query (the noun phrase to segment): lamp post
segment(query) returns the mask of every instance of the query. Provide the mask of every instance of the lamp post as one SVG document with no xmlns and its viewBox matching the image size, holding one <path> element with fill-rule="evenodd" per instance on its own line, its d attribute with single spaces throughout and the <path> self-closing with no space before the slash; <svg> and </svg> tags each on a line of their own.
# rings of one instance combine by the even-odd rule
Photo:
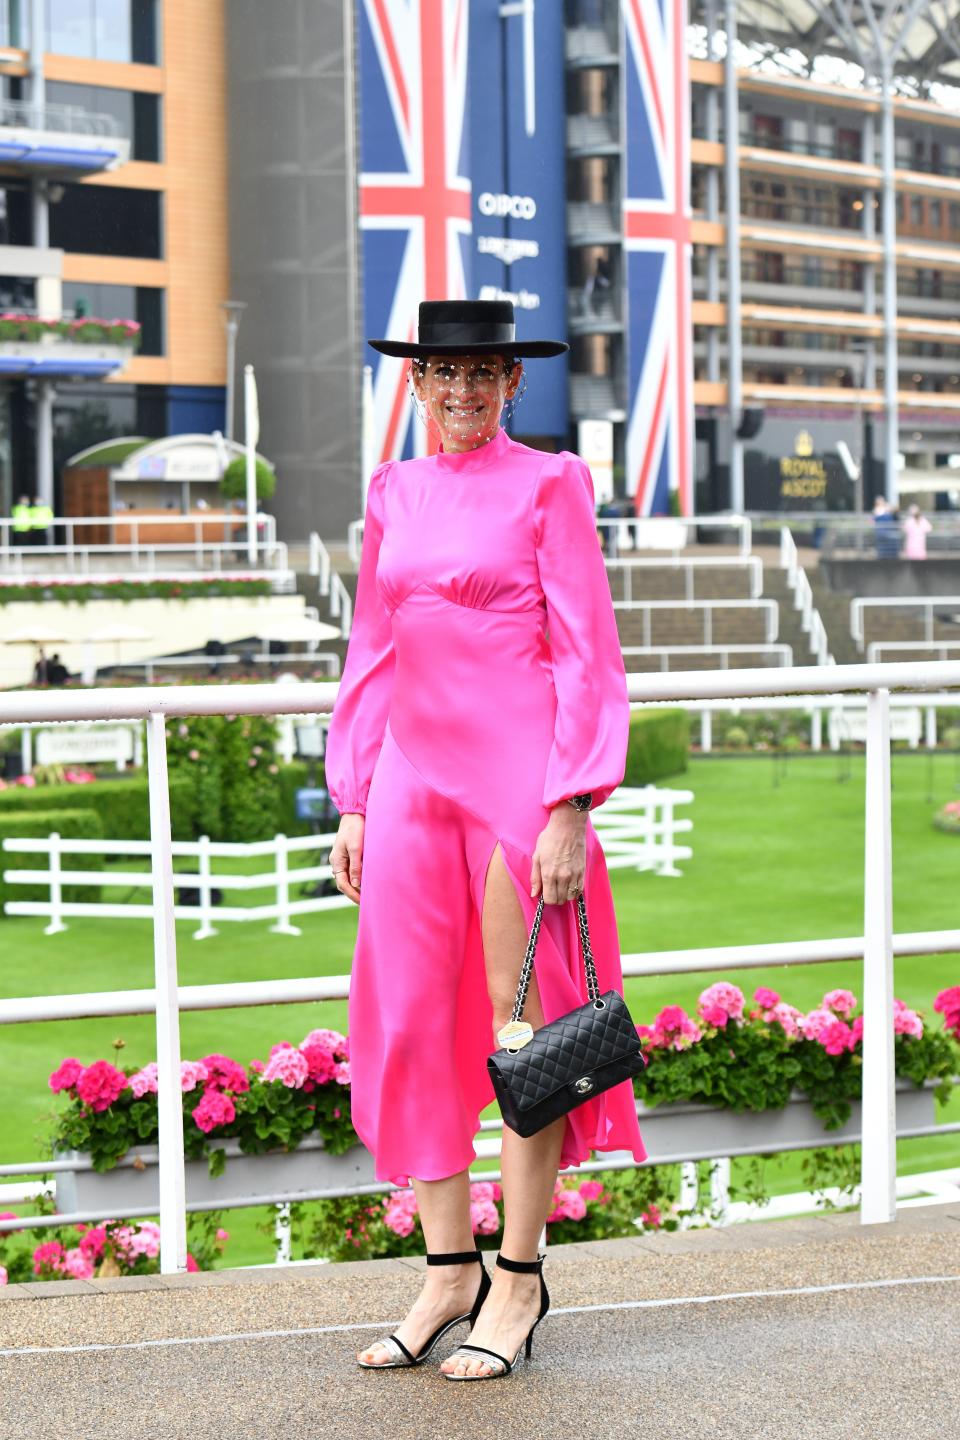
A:
<svg viewBox="0 0 960 1440">
<path fill-rule="evenodd" d="M 235 388 L 235 362 L 236 340 L 243 312 L 247 307 L 245 302 L 228 300 L 221 303 L 226 331 L 227 339 L 225 436 L 228 441 L 233 439 Z"/>
</svg>

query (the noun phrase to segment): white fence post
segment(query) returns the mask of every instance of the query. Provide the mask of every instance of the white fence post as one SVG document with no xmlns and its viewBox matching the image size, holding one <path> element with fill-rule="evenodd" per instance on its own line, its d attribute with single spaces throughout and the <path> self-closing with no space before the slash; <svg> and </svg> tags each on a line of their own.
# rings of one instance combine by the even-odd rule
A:
<svg viewBox="0 0 960 1440">
<path fill-rule="evenodd" d="M 64 932 L 67 928 L 62 918 L 62 906 L 61 855 L 60 836 L 58 832 L 52 832 L 49 837 L 49 869 L 50 905 L 50 922 L 45 928 L 44 933 L 50 935 Z"/>
<path fill-rule="evenodd" d="M 822 711 L 820 707 L 814 707 L 811 712 L 811 747 L 812 751 L 819 752 L 822 748 Z"/>
<path fill-rule="evenodd" d="M 701 753 L 711 753 L 712 749 L 712 710 L 705 709 L 700 712 L 701 726 Z"/>
<path fill-rule="evenodd" d="M 699 1197 L 698 1164 L 694 1161 L 683 1161 L 680 1166 L 681 1177 L 678 1204 L 678 1209 L 692 1211 L 696 1208 Z M 689 1228 L 691 1224 L 691 1216 L 686 1216 L 681 1223 L 681 1228 Z"/>
<path fill-rule="evenodd" d="M 193 935 L 193 939 L 202 939 L 216 936 L 218 932 L 212 923 L 213 916 L 212 910 L 210 836 L 203 834 L 197 840 L 198 890 L 200 925 Z"/>
<path fill-rule="evenodd" d="M 679 877 L 683 874 L 675 865 L 676 856 L 675 849 L 676 834 L 674 822 L 674 805 L 672 793 L 667 790 L 661 790 L 657 797 L 657 802 L 662 813 L 663 841 L 663 858 L 655 870 L 660 877 Z M 656 841 L 653 831 L 657 816 L 657 804 L 651 807 L 650 818 L 651 829 L 650 840 L 655 851 Z"/>
<path fill-rule="evenodd" d="M 185 1184 L 175 921 L 174 914 L 173 866 L 164 714 L 152 711 L 147 718 L 147 736 L 155 963 L 155 991 L 158 1082 L 159 1156 L 160 1269 L 163 1274 L 186 1272 Z"/>
<path fill-rule="evenodd" d="M 279 832 L 275 837 L 276 851 L 276 900 L 277 922 L 269 928 L 274 933 L 298 936 L 303 932 L 291 923 L 290 914 L 290 895 L 289 890 L 287 837 Z"/>
<path fill-rule="evenodd" d="M 289 1265 L 291 1261 L 291 1235 L 290 1204 L 286 1203 L 278 1206 L 275 1222 L 275 1238 L 276 1244 L 275 1263 L 279 1265 Z"/>
<path fill-rule="evenodd" d="M 937 746 L 937 712 L 935 706 L 927 706 L 925 713 L 925 744 L 928 749 L 935 750 Z"/>
<path fill-rule="evenodd" d="M 864 1015 L 862 1089 L 861 1224 L 886 1223 L 896 1218 L 896 1131 L 893 1011 L 892 874 L 890 762 L 890 716 L 889 691 L 883 688 L 867 693 L 863 1010 Z"/>
<path fill-rule="evenodd" d="M 711 1217 L 716 1224 L 721 1225 L 728 1223 L 729 1191 L 731 1168 L 731 1161 L 729 1157 L 721 1157 L 712 1161 L 710 1177 Z"/>
</svg>

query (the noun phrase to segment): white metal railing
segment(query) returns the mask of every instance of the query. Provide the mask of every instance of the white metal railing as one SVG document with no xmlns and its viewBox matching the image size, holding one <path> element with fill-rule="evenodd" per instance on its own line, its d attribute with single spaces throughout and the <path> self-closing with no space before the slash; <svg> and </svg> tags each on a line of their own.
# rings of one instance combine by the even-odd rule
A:
<svg viewBox="0 0 960 1440">
<path fill-rule="evenodd" d="M 350 633 L 352 622 L 352 599 L 341 577 L 333 565 L 330 555 L 319 534 L 312 532 L 309 537 L 308 572 L 318 578 L 319 595 L 329 597 L 329 612 L 331 617 L 339 620 L 342 635 L 346 638 Z M 349 554 L 354 557 L 354 541 L 348 540 Z M 359 553 L 355 561 L 359 565 Z M 362 526 L 363 522 L 353 522 Z"/>
<path fill-rule="evenodd" d="M 195 869 L 175 871 L 176 889 L 195 893 L 196 903 L 181 902 L 174 905 L 175 920 L 197 920 L 196 940 L 218 934 L 213 921 L 243 923 L 270 921 L 273 934 L 300 935 L 293 918 L 353 904 L 342 894 L 302 896 L 293 893 L 298 887 L 331 879 L 330 865 L 318 857 L 334 843 L 335 833 L 295 837 L 277 834 L 270 840 L 249 843 L 215 842 L 205 835 L 194 841 L 173 841 L 173 858 L 196 860 Z M 152 918 L 153 904 L 129 899 L 131 893 L 152 887 L 150 871 L 104 868 L 69 869 L 69 856 L 149 858 L 152 842 L 67 839 L 55 832 L 46 837 L 5 839 L 2 849 L 9 854 L 23 853 L 47 857 L 47 868 L 5 869 L 5 884 L 48 887 L 48 899 L 7 901 L 4 908 L 7 915 L 41 917 L 49 920 L 44 934 L 63 933 L 70 918 L 127 919 Z M 693 821 L 675 816 L 675 807 L 693 802 L 691 791 L 623 787 L 597 817 L 596 827 L 610 869 L 653 870 L 660 875 L 679 876 L 676 861 L 691 858 L 691 848 L 677 843 L 677 836 L 690 831 Z M 105 887 L 129 887 L 125 900 L 65 901 L 64 887 Z M 215 903 L 214 891 L 245 894 L 270 889 L 274 897 L 264 903 L 245 905 Z M 211 865 L 216 860 L 250 860 L 265 858 L 272 866 L 255 873 L 228 873 Z M 291 864 L 291 856 L 307 852 L 307 863 Z"/>
<path fill-rule="evenodd" d="M 716 711 L 737 715 L 743 712 L 800 712 L 809 716 L 811 750 L 817 752 L 823 749 L 823 715 L 827 715 L 831 749 L 840 750 L 842 740 L 849 738 L 852 732 L 841 725 L 833 728 L 829 727 L 829 717 L 835 712 L 855 711 L 865 718 L 866 712 L 864 700 L 860 696 L 837 694 L 795 697 L 782 695 L 731 699 L 706 699 L 682 702 L 672 701 L 652 702 L 648 708 L 679 706 L 698 715 L 700 726 L 700 747 L 703 754 L 713 751 L 712 716 Z M 947 693 L 931 694 L 903 692 L 890 695 L 892 737 L 897 727 L 896 717 L 900 709 L 921 707 L 924 713 L 924 746 L 934 750 L 938 743 L 937 713 L 940 708 L 956 709 L 960 704 L 960 696 Z"/>
<path fill-rule="evenodd" d="M 785 571 L 788 587 L 794 593 L 794 608 L 800 612 L 802 630 L 807 635 L 811 653 L 816 659 L 817 665 L 831 665 L 836 662 L 830 651 L 828 637 L 820 613 L 816 606 L 808 577 L 800 563 L 798 551 L 791 532 L 785 525 L 780 531 L 780 567 Z"/>
<path fill-rule="evenodd" d="M 68 575 L 98 573 L 91 570 L 91 560 L 97 557 L 116 560 L 126 559 L 156 575 L 158 558 L 182 556 L 202 567 L 207 556 L 218 573 L 223 569 L 223 557 L 235 555 L 246 562 L 246 520 L 242 515 L 180 514 L 143 515 L 135 511 L 120 511 L 108 516 L 55 516 L 45 531 L 50 540 L 59 535 L 58 543 L 33 544 L 32 532 L 16 532 L 12 519 L 0 518 L 0 574 L 29 578 L 61 578 L 64 569 Z M 275 516 L 258 512 L 256 552 L 267 568 L 286 571 L 288 567 L 287 546 L 277 540 Z M 174 541 L 151 540 L 151 531 L 157 534 L 158 528 L 178 534 Z M 129 533 L 129 540 L 115 541 L 116 533 Z M 101 539 L 105 531 L 112 537 L 109 541 Z"/>
<path fill-rule="evenodd" d="M 697 575 L 706 573 L 719 567 L 743 571 L 747 579 L 749 599 L 756 600 L 763 594 L 762 560 L 758 556 L 738 557 L 723 556 L 719 557 L 685 556 L 675 554 L 661 558 L 629 556 L 604 559 L 609 580 L 614 572 L 622 572 L 622 599 L 630 602 L 633 598 L 633 576 L 635 572 L 677 570 L 684 576 L 685 600 L 691 602 L 698 598 L 695 593 L 695 580 Z"/>
<path fill-rule="evenodd" d="M 723 643 L 696 645 L 655 645 L 622 646 L 620 651 L 624 657 L 654 657 L 660 660 L 660 671 L 665 673 L 670 671 L 669 657 L 675 656 L 681 659 L 696 655 L 712 657 L 716 659 L 721 670 L 728 670 L 731 657 L 739 658 L 745 656 L 767 656 L 778 666 L 790 666 L 793 662 L 792 648 L 787 643 Z"/>
<path fill-rule="evenodd" d="M 890 793 L 890 689 L 907 688 L 917 691 L 960 689 L 960 662 L 933 663 L 843 666 L 630 676 L 627 690 L 633 701 L 697 701 L 777 695 L 866 694 L 864 934 L 822 940 L 685 950 L 624 956 L 624 975 L 641 976 L 749 969 L 776 964 L 804 964 L 855 959 L 863 960 L 864 1041 L 862 1075 L 861 1222 L 878 1223 L 896 1218 L 896 1149 L 893 1008 L 893 954 L 949 954 L 960 950 L 960 929 L 893 935 Z M 0 1002 L 0 1024 L 106 1014 L 155 1013 L 157 1042 L 160 1175 L 161 1272 L 174 1273 L 186 1268 L 185 1185 L 179 1027 L 180 1010 L 342 999 L 348 994 L 348 975 L 178 988 L 177 974 L 173 859 L 166 754 L 166 719 L 207 714 L 314 714 L 332 711 L 337 685 L 321 684 L 185 687 L 43 693 L 25 691 L 0 695 L 0 723 L 96 719 L 146 719 L 151 823 L 155 984 L 153 990 L 13 998 Z M 30 1174 L 76 1167 L 74 1161 L 0 1167 L 4 1173 Z M 959 1123 L 912 1129 L 909 1135 L 954 1133 Z M 0 1232 L 36 1222 L 33 1216 L 0 1222 Z M 103 1217 L 93 1215 L 60 1216 L 59 1224 Z M 610 1160 L 597 1162 L 597 1168 L 610 1168 Z"/>
<path fill-rule="evenodd" d="M 113 139 L 124 138 L 117 118 L 105 112 L 91 111 L 79 106 L 38 103 L 31 100 L 2 100 L 0 104 L 0 126 L 32 129 L 37 131 L 92 135 Z"/>
<path fill-rule="evenodd" d="M 883 661 L 886 652 L 900 652 L 900 658 L 910 659 L 915 655 L 926 654 L 933 658 L 948 660 L 960 653 L 960 639 L 954 642 L 928 641 L 889 641 L 869 643 L 866 648 L 868 664 Z"/>
<path fill-rule="evenodd" d="M 752 523 L 748 517 L 741 515 L 718 515 L 683 517 L 644 517 L 635 515 L 623 517 L 597 517 L 596 527 L 608 533 L 618 549 L 653 549 L 676 555 L 695 538 L 698 529 L 729 530 L 736 534 L 739 556 L 744 559 L 750 555 L 752 547 Z"/>
<path fill-rule="evenodd" d="M 958 625 L 958 638 L 960 638 L 960 594 L 951 596 L 857 597 L 850 601 L 850 627 L 851 635 L 860 650 L 864 649 L 865 642 L 864 623 L 866 609 L 872 608 L 920 610 L 924 630 L 923 639 L 928 643 L 934 640 L 933 629 L 936 609 L 948 609 L 952 618 L 956 617 Z"/>
<path fill-rule="evenodd" d="M 741 611 L 754 612 L 763 617 L 764 643 L 770 644 L 778 638 L 779 608 L 774 599 L 711 599 L 691 600 L 669 599 L 635 599 L 631 597 L 612 601 L 614 609 L 640 613 L 643 621 L 642 642 L 646 647 L 652 645 L 652 615 L 657 612 L 667 612 L 674 615 L 680 612 L 701 613 L 703 618 L 703 645 L 714 645 L 713 618 L 716 612 Z"/>
<path fill-rule="evenodd" d="M 349 523 L 347 531 L 347 544 L 348 554 L 351 560 L 355 565 L 359 566 L 361 556 L 362 544 L 365 523 L 363 518 L 359 518 Z"/>
<path fill-rule="evenodd" d="M 821 554 L 829 559 L 843 551 L 852 552 L 858 557 L 866 555 L 872 557 L 885 543 L 896 542 L 896 551 L 888 558 L 897 558 L 902 536 L 902 522 L 889 526 L 886 534 L 879 532 L 871 517 L 839 516 L 833 512 L 820 512 L 820 515 L 797 516 L 795 523 L 822 525 Z M 943 514 L 927 516 L 932 527 L 927 539 L 928 558 L 938 559 L 942 556 L 955 555 L 960 549 L 960 517 Z"/>
</svg>

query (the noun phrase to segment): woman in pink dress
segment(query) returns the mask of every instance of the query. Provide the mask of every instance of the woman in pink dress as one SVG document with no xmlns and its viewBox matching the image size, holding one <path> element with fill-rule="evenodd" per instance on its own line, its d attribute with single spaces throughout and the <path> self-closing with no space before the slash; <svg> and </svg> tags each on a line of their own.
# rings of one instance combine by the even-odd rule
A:
<svg viewBox="0 0 960 1440">
<path fill-rule="evenodd" d="M 442 1363 L 449 1379 L 479 1379 L 506 1374 L 549 1304 L 537 1245 L 551 1207 L 557 1169 L 585 1161 L 594 1150 L 626 1150 L 646 1159 L 629 1080 L 585 1103 L 530 1138 L 502 1131 L 504 1238 L 491 1285 L 471 1231 L 469 1175 L 481 1110 L 494 1099 L 485 1061 L 512 1009 L 522 959 L 540 892 L 546 906 L 524 1017 L 535 1029 L 587 1001 L 574 898 L 584 893 L 601 989 L 622 987 L 617 928 L 604 856 L 588 816 L 623 780 L 629 720 L 625 675 L 606 573 L 597 539 L 591 476 L 573 453 L 546 454 L 515 442 L 500 427 L 501 413 L 521 386 L 523 356 L 562 354 L 562 342 L 516 342 L 511 303 L 462 301 L 421 304 L 418 343 L 370 342 L 385 354 L 412 357 L 410 382 L 442 440 L 438 455 L 378 466 L 370 481 L 353 631 L 327 744 L 326 782 L 343 819 L 330 857 L 338 888 L 360 905 L 349 1002 L 352 1120 L 383 1181 L 414 1186 L 429 1266 L 422 1294 L 394 1335 L 359 1352 L 359 1364 L 379 1368 L 420 1363 L 453 1325 L 471 1320 L 470 1345 Z"/>
<path fill-rule="evenodd" d="M 927 535 L 933 530 L 930 521 L 922 513 L 916 504 L 910 506 L 907 518 L 903 522 L 904 543 L 903 558 L 922 560 L 927 559 Z"/>
</svg>

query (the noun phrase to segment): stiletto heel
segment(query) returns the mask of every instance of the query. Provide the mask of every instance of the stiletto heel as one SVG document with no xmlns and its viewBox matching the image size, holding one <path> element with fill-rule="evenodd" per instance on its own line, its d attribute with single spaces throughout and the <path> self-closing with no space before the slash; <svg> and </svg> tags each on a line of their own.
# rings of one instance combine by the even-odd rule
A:
<svg viewBox="0 0 960 1440">
<path fill-rule="evenodd" d="M 412 1354 L 394 1333 L 372 1344 L 382 1344 L 391 1355 L 391 1359 L 382 1363 L 360 1360 L 356 1362 L 363 1368 L 379 1369 L 406 1368 L 422 1364 L 430 1355 L 439 1341 L 455 1326 L 466 1321 L 473 1325 L 491 1287 L 490 1277 L 484 1265 L 481 1252 L 477 1250 L 468 1252 L 426 1253 L 427 1266 L 440 1265 L 467 1264 L 475 1261 L 480 1264 L 481 1274 L 477 1297 L 470 1311 L 456 1316 L 445 1322 L 430 1335 L 416 1355 Z"/>
<path fill-rule="evenodd" d="M 462 1355 L 465 1360 L 475 1355 L 481 1355 L 485 1363 L 494 1368 L 490 1375 L 470 1374 L 459 1375 L 443 1371 L 447 1380 L 481 1380 L 502 1377 L 511 1374 L 523 1349 L 527 1360 L 531 1357 L 534 1330 L 549 1310 L 550 1298 L 542 1273 L 544 1256 L 540 1255 L 536 1261 L 528 1262 L 511 1261 L 499 1254 L 495 1262 L 498 1267 L 517 1273 L 534 1273 L 539 1275 L 540 1285 L 540 1306 L 538 1315 L 512 1361 L 488 1348 L 464 1343 L 449 1358 L 454 1360 Z"/>
</svg>

